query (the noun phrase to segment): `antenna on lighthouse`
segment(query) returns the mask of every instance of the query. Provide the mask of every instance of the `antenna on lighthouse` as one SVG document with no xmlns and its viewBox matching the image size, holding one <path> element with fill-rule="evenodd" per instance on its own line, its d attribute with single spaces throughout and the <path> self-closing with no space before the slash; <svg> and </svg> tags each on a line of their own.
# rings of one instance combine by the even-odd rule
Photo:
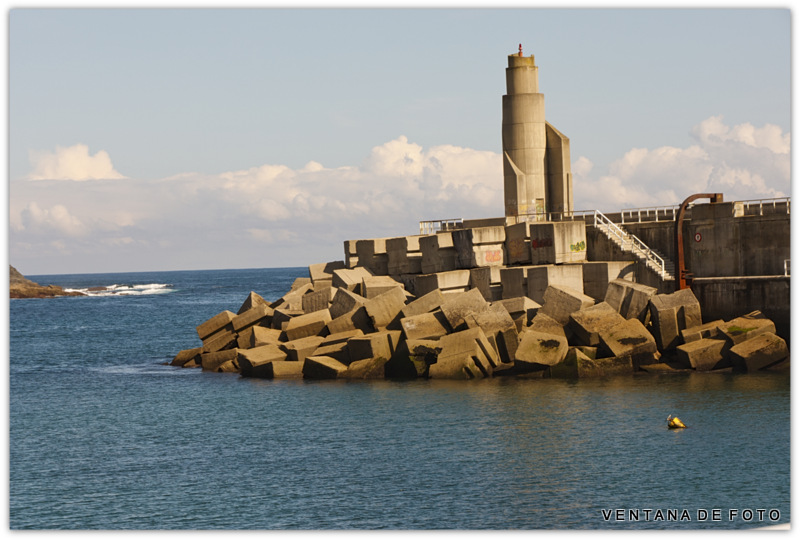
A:
<svg viewBox="0 0 800 540">
<path fill-rule="evenodd" d="M 523 56 L 522 44 L 520 42 L 519 47 L 519 51 L 518 56 L 521 57 Z"/>
</svg>

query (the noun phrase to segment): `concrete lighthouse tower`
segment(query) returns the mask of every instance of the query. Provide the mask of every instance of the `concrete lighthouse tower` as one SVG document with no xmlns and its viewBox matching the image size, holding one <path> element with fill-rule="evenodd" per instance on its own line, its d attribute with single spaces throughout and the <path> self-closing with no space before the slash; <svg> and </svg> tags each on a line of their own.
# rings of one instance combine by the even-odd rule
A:
<svg viewBox="0 0 800 540">
<path fill-rule="evenodd" d="M 508 222 L 514 222 L 549 219 L 548 213 L 553 214 L 549 218 L 560 219 L 560 215 L 573 211 L 572 194 L 572 181 L 569 157 L 569 139 L 552 127 L 545 119 L 544 95 L 538 91 L 538 68 L 535 64 L 533 55 L 524 58 L 521 44 L 518 54 L 509 55 L 506 71 L 507 94 L 502 97 L 502 140 L 503 148 L 505 216 Z"/>
</svg>

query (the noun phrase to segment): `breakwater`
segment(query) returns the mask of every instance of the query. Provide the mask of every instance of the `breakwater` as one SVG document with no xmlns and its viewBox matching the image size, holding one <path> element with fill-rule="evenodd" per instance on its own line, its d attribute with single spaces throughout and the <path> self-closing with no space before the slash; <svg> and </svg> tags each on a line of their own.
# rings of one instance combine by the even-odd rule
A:
<svg viewBox="0 0 800 540">
<path fill-rule="evenodd" d="M 297 278 L 289 291 L 271 303 L 252 291 L 235 312 L 228 309 L 196 325 L 200 345 L 180 351 L 170 363 L 174 366 L 240 374 L 244 377 L 325 379 L 344 378 L 362 379 L 379 378 L 478 379 L 491 377 L 558 378 L 584 378 L 631 374 L 635 372 L 730 371 L 788 370 L 789 352 L 785 340 L 777 335 L 774 322 L 757 310 L 726 320 L 704 321 L 700 303 L 690 288 L 670 293 L 622 278 L 610 279 L 600 301 L 572 287 L 555 283 L 545 285 L 541 304 L 526 295 L 487 300 L 492 291 L 474 287 L 458 291 L 439 286 L 412 292 L 403 282 L 359 266 L 348 269 L 343 261 L 310 265 L 308 277 Z M 448 272 L 432 275 L 443 285 Z"/>
</svg>

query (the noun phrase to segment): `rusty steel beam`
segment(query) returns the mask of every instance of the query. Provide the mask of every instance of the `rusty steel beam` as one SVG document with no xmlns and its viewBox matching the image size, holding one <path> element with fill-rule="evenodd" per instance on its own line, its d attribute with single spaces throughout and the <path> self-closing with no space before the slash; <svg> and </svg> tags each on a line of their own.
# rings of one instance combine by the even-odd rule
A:
<svg viewBox="0 0 800 540">
<path fill-rule="evenodd" d="M 686 198 L 681 204 L 677 215 L 675 228 L 677 267 L 677 290 L 688 288 L 691 284 L 691 275 L 686 268 L 684 254 L 682 227 L 683 220 L 685 212 L 689 204 L 698 199 L 708 198 L 713 203 L 719 203 L 723 202 L 723 193 L 701 193 L 699 194 L 694 194 Z"/>
</svg>

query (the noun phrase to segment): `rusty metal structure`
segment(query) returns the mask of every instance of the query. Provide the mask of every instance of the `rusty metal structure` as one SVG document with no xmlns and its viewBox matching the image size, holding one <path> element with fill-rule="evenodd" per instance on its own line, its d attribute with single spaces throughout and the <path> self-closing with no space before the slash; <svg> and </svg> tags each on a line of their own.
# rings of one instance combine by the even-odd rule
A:
<svg viewBox="0 0 800 540">
<path fill-rule="evenodd" d="M 691 286 L 692 274 L 686 269 L 684 251 L 682 226 L 685 213 L 689 204 L 698 199 L 710 199 L 711 203 L 719 203 L 723 202 L 723 193 L 701 193 L 689 196 L 682 202 L 678 211 L 675 223 L 676 253 L 677 263 L 676 290 L 684 289 Z"/>
</svg>

